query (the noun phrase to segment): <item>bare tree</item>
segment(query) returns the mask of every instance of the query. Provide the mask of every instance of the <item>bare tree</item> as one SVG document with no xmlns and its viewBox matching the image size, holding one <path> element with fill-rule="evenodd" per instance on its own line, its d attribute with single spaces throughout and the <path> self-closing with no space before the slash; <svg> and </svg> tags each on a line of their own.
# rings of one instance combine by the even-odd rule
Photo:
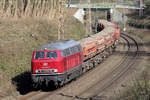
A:
<svg viewBox="0 0 150 100">
<path fill-rule="evenodd" d="M 54 17 L 55 13 L 56 12 L 58 8 L 57 9 L 58 4 L 58 0 L 0 0 L 0 17 L 10 17 L 14 18 L 29 17 L 45 17 L 49 18 Z"/>
</svg>

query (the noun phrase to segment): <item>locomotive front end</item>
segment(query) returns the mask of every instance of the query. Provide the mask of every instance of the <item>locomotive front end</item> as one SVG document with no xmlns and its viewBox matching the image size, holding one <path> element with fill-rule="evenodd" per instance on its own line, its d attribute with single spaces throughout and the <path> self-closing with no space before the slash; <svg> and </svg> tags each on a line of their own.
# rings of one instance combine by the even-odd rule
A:
<svg viewBox="0 0 150 100">
<path fill-rule="evenodd" d="M 46 51 L 34 51 L 33 53 L 31 65 L 32 66 L 31 70 L 32 68 L 32 79 L 34 83 L 43 84 L 43 82 L 46 83 L 50 83 L 48 82 L 53 81 L 55 83 L 58 81 L 59 77 L 63 71 L 62 66 L 63 65 L 61 59 L 62 61 L 60 51 L 56 50 L 58 51 L 50 51 L 44 50 Z"/>
<path fill-rule="evenodd" d="M 50 82 L 54 83 L 57 87 L 59 85 L 61 86 L 69 81 L 74 78 L 80 75 L 80 74 L 82 70 L 82 51 L 79 42 L 72 40 L 59 40 L 54 42 L 45 44 L 39 47 L 33 52 L 32 61 L 32 69 L 31 67 L 32 73 L 32 79 L 35 85 L 39 84 L 42 85 L 46 83 L 46 84 L 48 87 Z"/>
</svg>

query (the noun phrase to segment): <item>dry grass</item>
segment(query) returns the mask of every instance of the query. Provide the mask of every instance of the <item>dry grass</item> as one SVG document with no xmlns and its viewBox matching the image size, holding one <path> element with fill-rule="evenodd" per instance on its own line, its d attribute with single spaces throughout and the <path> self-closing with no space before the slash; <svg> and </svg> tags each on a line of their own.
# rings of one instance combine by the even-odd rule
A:
<svg viewBox="0 0 150 100">
<path fill-rule="evenodd" d="M 150 43 L 150 30 L 148 29 L 141 29 L 128 26 L 127 27 L 128 30 L 127 31 L 128 33 L 137 35 L 145 41 L 145 42 Z"/>
<path fill-rule="evenodd" d="M 41 45 L 48 42 L 55 41 L 57 38 L 57 24 L 55 20 L 36 19 L 30 18 L 26 18 L 28 19 L 11 20 L 11 19 L 0 20 L 0 81 L 0 90 L 6 93 L 12 94 L 12 92 L 16 90 L 16 89 L 15 85 L 12 85 L 12 79 L 17 76 L 26 71 L 30 71 L 30 64 L 31 60 L 32 52 L 36 48 Z M 65 22 L 65 35 L 66 39 L 73 39 L 78 40 L 84 37 L 85 32 L 84 30 L 84 26 L 79 22 L 71 16 L 68 16 Z M 72 10 L 73 13 L 76 10 Z"/>
</svg>

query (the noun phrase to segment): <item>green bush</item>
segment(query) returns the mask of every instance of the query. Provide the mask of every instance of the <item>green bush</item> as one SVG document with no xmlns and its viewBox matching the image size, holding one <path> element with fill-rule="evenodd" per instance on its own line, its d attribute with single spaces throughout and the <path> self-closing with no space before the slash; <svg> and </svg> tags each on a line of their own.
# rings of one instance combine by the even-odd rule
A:
<svg viewBox="0 0 150 100">
<path fill-rule="evenodd" d="M 129 88 L 127 91 L 122 94 L 119 94 L 119 98 L 117 94 L 117 97 L 113 100 L 149 100 L 150 98 L 150 81 L 149 81 L 147 73 L 144 73 L 142 77 L 143 78 L 139 80 L 135 80 L 133 85 L 130 87 Z"/>
</svg>

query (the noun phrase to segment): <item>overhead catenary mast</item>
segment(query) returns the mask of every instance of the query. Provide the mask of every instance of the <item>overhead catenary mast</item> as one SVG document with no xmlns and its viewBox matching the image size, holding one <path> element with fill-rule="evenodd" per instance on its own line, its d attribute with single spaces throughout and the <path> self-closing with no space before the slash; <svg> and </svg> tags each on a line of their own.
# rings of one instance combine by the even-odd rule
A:
<svg viewBox="0 0 150 100">
<path fill-rule="evenodd" d="M 63 39 L 64 39 L 64 10 L 65 0 L 59 0 L 58 11 L 59 11 L 58 20 L 58 40 Z"/>
<path fill-rule="evenodd" d="M 90 9 L 91 0 L 87 0 L 88 8 L 86 12 L 87 16 L 86 23 L 86 34 L 88 34 L 88 35 L 92 32 L 91 25 L 92 24 L 91 19 L 91 7 Z"/>
<path fill-rule="evenodd" d="M 91 25 L 92 24 L 91 19 L 92 21 L 91 16 L 91 7 L 90 9 L 91 0 L 88 0 L 88 4 L 89 12 L 89 32 L 91 33 L 92 32 Z"/>
<path fill-rule="evenodd" d="M 143 16 L 143 0 L 140 0 L 140 6 L 139 15 L 140 17 Z"/>
</svg>

